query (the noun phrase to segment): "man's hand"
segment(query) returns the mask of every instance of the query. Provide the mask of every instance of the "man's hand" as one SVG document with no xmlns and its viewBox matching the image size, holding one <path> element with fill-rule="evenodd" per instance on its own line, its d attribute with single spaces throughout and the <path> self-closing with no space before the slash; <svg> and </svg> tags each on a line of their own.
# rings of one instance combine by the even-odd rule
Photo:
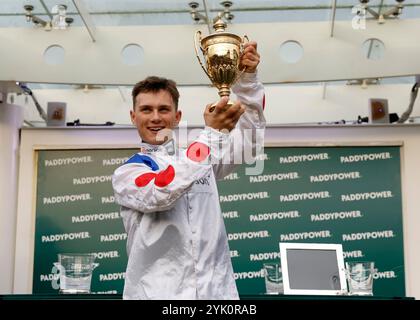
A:
<svg viewBox="0 0 420 320">
<path fill-rule="evenodd" d="M 228 99 L 227 97 L 222 97 L 217 103 L 215 107 L 214 111 L 210 112 L 209 110 L 213 104 L 207 104 L 204 114 L 205 124 L 210 127 L 217 130 L 226 130 L 230 131 L 234 128 L 240 117 L 244 113 L 245 109 L 239 101 L 235 102 L 231 107 L 227 107 Z"/>
<path fill-rule="evenodd" d="M 260 56 L 258 52 L 257 51 L 257 44 L 255 41 L 251 41 L 244 44 L 244 48 L 240 61 L 240 70 L 243 70 L 245 67 L 245 72 L 249 73 L 253 73 L 255 72 L 260 61 Z"/>
</svg>

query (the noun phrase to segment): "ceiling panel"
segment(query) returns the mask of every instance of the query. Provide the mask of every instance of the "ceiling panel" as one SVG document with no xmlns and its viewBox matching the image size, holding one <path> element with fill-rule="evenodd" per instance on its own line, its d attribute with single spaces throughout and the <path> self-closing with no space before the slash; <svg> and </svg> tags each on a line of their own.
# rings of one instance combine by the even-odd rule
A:
<svg viewBox="0 0 420 320">
<path fill-rule="evenodd" d="M 96 26 L 118 26 L 186 24 L 190 25 L 195 23 L 190 16 L 189 0 L 83 0 L 91 15 L 92 19 Z M 231 10 L 235 17 L 232 23 L 288 22 L 317 21 L 329 21 L 331 17 L 331 8 L 332 0 L 234 0 Z M 68 15 L 75 19 L 73 25 L 78 26 L 83 26 L 83 22 L 77 12 L 72 0 L 0 0 L 0 28 L 17 27 L 34 28 L 33 24 L 26 21 L 23 6 L 29 4 L 34 5 L 34 14 L 45 20 L 49 20 L 45 7 L 50 11 L 54 5 L 65 4 L 68 8 Z M 359 0 L 337 0 L 336 20 L 350 20 L 355 16 L 352 12 L 353 6 L 359 4 Z M 405 0 L 401 19 L 407 19 L 420 18 L 420 0 Z M 211 18 L 224 9 L 220 0 L 196 0 L 199 4 L 199 11 L 204 14 L 204 4 L 206 4 Z M 370 0 L 369 5 L 376 10 L 385 10 L 397 2 L 393 0 Z M 400 82 L 405 80 L 401 79 L 388 80 Z"/>
</svg>

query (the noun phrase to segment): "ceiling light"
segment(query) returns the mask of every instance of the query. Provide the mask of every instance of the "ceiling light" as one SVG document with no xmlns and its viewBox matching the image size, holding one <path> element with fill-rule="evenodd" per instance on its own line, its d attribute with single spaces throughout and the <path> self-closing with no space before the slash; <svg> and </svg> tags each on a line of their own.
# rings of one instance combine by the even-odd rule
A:
<svg viewBox="0 0 420 320">
<path fill-rule="evenodd" d="M 53 15 L 52 20 L 47 21 L 33 14 L 34 6 L 32 5 L 24 5 L 25 15 L 27 22 L 32 22 L 36 26 L 40 26 L 44 28 L 44 30 L 49 31 L 53 29 L 65 29 L 72 23 L 74 19 L 70 17 L 67 17 L 67 6 L 63 4 L 58 4 L 53 7 L 51 11 Z"/>
</svg>

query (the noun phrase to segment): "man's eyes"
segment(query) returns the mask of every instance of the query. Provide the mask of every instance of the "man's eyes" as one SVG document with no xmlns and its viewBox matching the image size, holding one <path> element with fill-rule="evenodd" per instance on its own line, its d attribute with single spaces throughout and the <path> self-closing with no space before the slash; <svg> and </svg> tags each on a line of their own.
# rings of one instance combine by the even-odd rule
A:
<svg viewBox="0 0 420 320">
<path fill-rule="evenodd" d="M 140 106 L 139 111 L 143 113 L 148 113 L 152 112 L 152 108 L 146 107 L 141 107 Z M 170 112 L 172 110 L 168 107 L 160 107 L 158 110 L 159 112 L 164 113 Z"/>
<path fill-rule="evenodd" d="M 151 108 L 143 107 L 144 108 L 140 108 L 139 111 L 143 113 L 147 113 L 151 112 Z"/>
</svg>

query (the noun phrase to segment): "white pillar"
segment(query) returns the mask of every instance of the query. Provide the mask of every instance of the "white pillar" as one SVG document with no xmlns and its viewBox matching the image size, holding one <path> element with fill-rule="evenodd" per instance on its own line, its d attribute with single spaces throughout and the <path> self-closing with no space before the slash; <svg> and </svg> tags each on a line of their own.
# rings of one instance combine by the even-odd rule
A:
<svg viewBox="0 0 420 320">
<path fill-rule="evenodd" d="M 18 168 L 19 136 L 19 130 L 23 122 L 23 108 L 19 106 L 6 103 L 7 94 L 0 95 L 0 251 L 1 255 L 0 268 L 0 294 L 11 294 L 13 289 L 15 246 L 16 230 L 16 222 Z"/>
</svg>

